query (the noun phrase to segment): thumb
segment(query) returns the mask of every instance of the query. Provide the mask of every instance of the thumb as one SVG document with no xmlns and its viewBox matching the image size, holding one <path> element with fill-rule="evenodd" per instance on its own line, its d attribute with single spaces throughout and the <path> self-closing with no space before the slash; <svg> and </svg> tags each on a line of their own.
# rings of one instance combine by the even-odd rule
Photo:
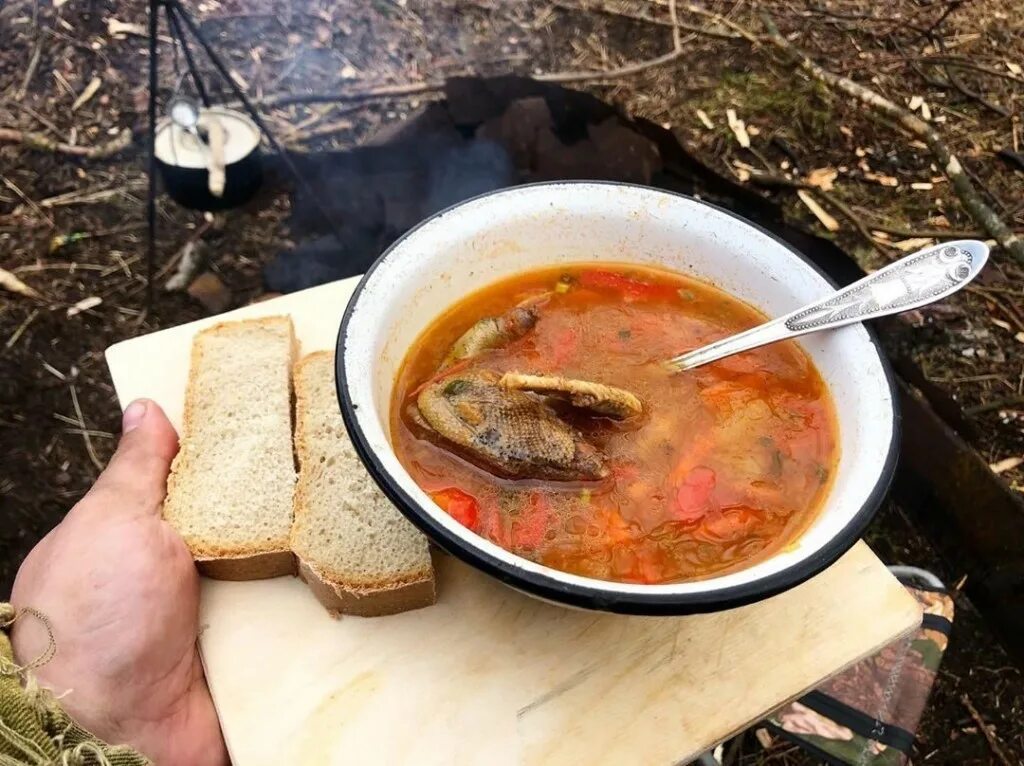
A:
<svg viewBox="0 0 1024 766">
<path fill-rule="evenodd" d="M 154 513 L 159 509 L 166 492 L 166 483 L 172 460 L 178 449 L 178 440 L 175 430 L 160 407 L 152 400 L 140 399 L 131 403 L 124 412 L 122 426 L 122 437 L 114 456 L 83 501 L 95 502 L 104 508 L 104 513 Z"/>
</svg>

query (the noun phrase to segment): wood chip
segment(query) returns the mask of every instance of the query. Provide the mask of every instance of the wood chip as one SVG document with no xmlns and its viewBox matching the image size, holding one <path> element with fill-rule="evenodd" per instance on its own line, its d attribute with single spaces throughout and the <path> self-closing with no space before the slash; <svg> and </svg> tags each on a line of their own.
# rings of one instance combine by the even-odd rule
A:
<svg viewBox="0 0 1024 766">
<path fill-rule="evenodd" d="M 918 95 L 914 95 L 908 103 L 908 109 L 911 111 L 917 111 L 921 107 L 924 102 L 923 98 Z"/>
<path fill-rule="evenodd" d="M 147 36 L 148 33 L 146 28 L 143 24 L 127 23 L 112 17 L 107 19 L 107 32 L 110 37 L 122 38 L 126 35 Z"/>
<path fill-rule="evenodd" d="M 926 121 L 932 121 L 932 114 L 928 104 L 925 100 L 921 105 L 921 114 L 922 118 Z"/>
<path fill-rule="evenodd" d="M 1015 334 L 1015 340 L 1016 340 L 1021 343 L 1024 343 L 1024 331 Z"/>
<path fill-rule="evenodd" d="M 102 304 L 103 300 L 100 296 L 90 296 L 79 301 L 67 309 L 66 315 L 70 318 L 82 312 L 90 309 Z"/>
<path fill-rule="evenodd" d="M 1011 457 L 996 462 L 989 465 L 990 469 L 996 474 L 999 474 L 1017 467 L 1024 463 L 1024 457 Z"/>
<path fill-rule="evenodd" d="M 1009 61 L 1005 61 L 1006 68 L 1013 74 L 1019 76 L 1024 72 L 1019 64 Z"/>
<path fill-rule="evenodd" d="M 853 131 L 849 127 L 844 125 L 840 125 L 839 130 L 842 134 L 848 138 L 853 138 Z"/>
<path fill-rule="evenodd" d="M 12 273 L 0 267 L 0 287 L 11 292 L 28 297 L 35 298 L 42 297 L 36 290 L 25 283 Z"/>
<path fill-rule="evenodd" d="M 707 114 L 704 110 L 698 109 L 696 111 L 696 115 L 705 128 L 709 130 L 713 130 L 715 126 Z"/>
<path fill-rule="evenodd" d="M 887 187 L 895 187 L 899 186 L 899 180 L 895 177 L 867 171 L 863 173 L 863 177 L 867 180 L 875 182 Z"/>
<path fill-rule="evenodd" d="M 766 750 L 771 748 L 773 744 L 773 739 L 770 733 L 764 728 L 758 728 L 755 732 L 755 736 L 761 746 Z"/>
<path fill-rule="evenodd" d="M 797 195 L 805 205 L 828 231 L 833 232 L 838 231 L 840 227 L 838 221 L 822 208 L 818 202 L 804 189 L 797 190 Z"/>
<path fill-rule="evenodd" d="M 249 85 L 242 75 L 234 69 L 232 69 L 228 72 L 231 78 L 241 90 L 248 91 Z"/>
<path fill-rule="evenodd" d="M 998 319 L 991 319 L 991 322 L 998 327 L 1007 331 L 1012 331 L 1012 326 L 1008 322 Z"/>
<path fill-rule="evenodd" d="M 911 184 L 911 188 L 915 190 L 930 190 L 934 188 L 934 184 L 930 182 L 915 182 Z"/>
<path fill-rule="evenodd" d="M 94 76 L 87 85 L 80 95 L 76 99 L 72 105 L 71 110 L 72 112 L 76 111 L 93 97 L 100 88 L 102 84 L 102 78 Z"/>
<path fill-rule="evenodd" d="M 739 144 L 744 148 L 750 148 L 750 138 L 743 121 L 738 118 L 734 109 L 727 109 L 726 112 L 728 124 L 730 128 L 733 132 Z"/>
<path fill-rule="evenodd" d="M 912 238 L 890 243 L 892 246 L 904 252 L 908 252 L 926 247 L 936 243 L 935 239 L 924 237 Z"/>
<path fill-rule="evenodd" d="M 822 189 L 824 191 L 829 191 L 833 188 L 834 182 L 838 175 L 838 171 L 834 168 L 828 167 L 812 169 L 807 175 L 806 182 L 812 186 Z"/>
</svg>

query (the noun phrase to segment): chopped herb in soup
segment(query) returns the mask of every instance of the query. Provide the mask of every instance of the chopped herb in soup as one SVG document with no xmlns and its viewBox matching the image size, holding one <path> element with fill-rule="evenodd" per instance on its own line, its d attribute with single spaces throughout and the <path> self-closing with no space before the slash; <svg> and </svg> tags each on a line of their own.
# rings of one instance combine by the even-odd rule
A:
<svg viewBox="0 0 1024 766">
<path fill-rule="evenodd" d="M 755 309 L 711 286 L 667 271 L 605 263 L 540 269 L 503 280 L 463 299 L 437 319 L 412 346 L 400 371 L 391 408 L 392 439 L 399 458 L 415 480 L 453 518 L 476 533 L 521 556 L 567 572 L 621 582 L 664 583 L 705 578 L 747 566 L 789 544 L 809 525 L 824 497 L 837 457 L 837 427 L 828 391 L 807 355 L 796 343 L 781 343 L 737 355 L 689 372 L 671 373 L 661 364 L 668 358 L 765 321 Z"/>
</svg>

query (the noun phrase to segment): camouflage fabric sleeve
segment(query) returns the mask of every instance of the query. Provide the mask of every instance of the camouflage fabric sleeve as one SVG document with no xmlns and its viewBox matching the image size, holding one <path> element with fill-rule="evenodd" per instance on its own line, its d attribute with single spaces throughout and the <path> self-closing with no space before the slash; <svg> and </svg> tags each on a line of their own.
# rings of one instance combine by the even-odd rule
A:
<svg viewBox="0 0 1024 766">
<path fill-rule="evenodd" d="M 148 766 L 152 762 L 129 747 L 108 745 L 74 723 L 60 707 L 53 695 L 34 681 L 30 668 L 16 664 L 7 630 L 17 617 L 15 610 L 8 603 L 0 603 L 0 766 L 16 766 L 23 764 L 64 764 L 68 766 Z"/>
<path fill-rule="evenodd" d="M 804 697 L 781 708 L 767 718 L 766 722 L 773 731 L 805 747 L 827 763 L 869 766 L 897 766 L 908 763 L 914 737 L 946 646 L 953 618 L 953 600 L 947 593 L 908 587 L 908 591 L 921 603 L 925 614 L 923 623 L 915 635 L 896 642 L 831 679 Z"/>
</svg>

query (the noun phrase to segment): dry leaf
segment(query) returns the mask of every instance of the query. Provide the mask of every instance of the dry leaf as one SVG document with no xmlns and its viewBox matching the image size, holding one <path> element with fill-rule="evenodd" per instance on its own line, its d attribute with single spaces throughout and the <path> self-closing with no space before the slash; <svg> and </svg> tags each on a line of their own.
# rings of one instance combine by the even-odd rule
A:
<svg viewBox="0 0 1024 766">
<path fill-rule="evenodd" d="M 950 223 L 948 219 L 945 215 L 939 215 L 933 216 L 928 219 L 929 224 L 936 227 L 945 228 L 950 228 Z"/>
<path fill-rule="evenodd" d="M 714 124 L 704 110 L 698 109 L 695 114 L 706 129 L 710 130 L 714 129 Z"/>
<path fill-rule="evenodd" d="M 101 297 L 97 296 L 92 296 L 83 299 L 67 309 L 67 317 L 72 317 L 82 312 L 100 305 L 103 301 Z"/>
<path fill-rule="evenodd" d="M 1011 457 L 996 462 L 989 465 L 990 469 L 996 474 L 999 474 L 1017 467 L 1024 463 L 1024 457 Z"/>
<path fill-rule="evenodd" d="M 12 273 L 0 267 L 0 286 L 8 291 L 28 297 L 38 298 L 41 297 L 37 291 L 25 283 Z"/>
<path fill-rule="evenodd" d="M 867 180 L 876 182 L 883 186 L 890 187 L 895 187 L 899 186 L 899 180 L 895 177 L 868 171 L 863 172 L 863 177 Z"/>
<path fill-rule="evenodd" d="M 921 237 L 919 238 L 912 238 L 894 242 L 891 243 L 893 247 L 905 252 L 909 252 L 915 250 L 934 244 L 935 240 L 931 238 Z"/>
<path fill-rule="evenodd" d="M 812 186 L 822 189 L 824 191 L 829 191 L 833 188 L 833 184 L 839 172 L 834 168 L 828 167 L 812 169 L 807 175 L 806 182 Z"/>
<path fill-rule="evenodd" d="M 921 106 L 924 102 L 923 98 L 918 95 L 914 95 L 910 100 L 908 104 L 908 109 L 911 111 L 917 111 Z"/>
<path fill-rule="evenodd" d="M 72 112 L 76 111 L 93 97 L 102 85 L 102 79 L 95 75 L 90 81 L 82 92 L 73 103 L 71 109 Z"/>
<path fill-rule="evenodd" d="M 933 183 L 929 182 L 915 182 L 911 184 L 911 188 L 915 190 L 930 190 L 934 187 Z"/>
<path fill-rule="evenodd" d="M 991 319 L 992 323 L 997 326 L 1007 331 L 1012 331 L 1012 327 L 1009 323 L 1002 320 L 996 319 Z"/>
<path fill-rule="evenodd" d="M 1013 74 L 1019 76 L 1022 74 L 1022 68 L 1020 65 L 1010 61 L 1005 61 L 1006 68 Z"/>
<path fill-rule="evenodd" d="M 836 219 L 823 209 L 815 199 L 804 189 L 797 190 L 797 193 L 799 198 L 829 232 L 833 232 L 838 231 L 840 227 Z"/>
<path fill-rule="evenodd" d="M 726 112 L 728 124 L 742 148 L 750 148 L 750 139 L 743 121 L 738 119 L 735 110 L 727 108 Z"/>
</svg>

